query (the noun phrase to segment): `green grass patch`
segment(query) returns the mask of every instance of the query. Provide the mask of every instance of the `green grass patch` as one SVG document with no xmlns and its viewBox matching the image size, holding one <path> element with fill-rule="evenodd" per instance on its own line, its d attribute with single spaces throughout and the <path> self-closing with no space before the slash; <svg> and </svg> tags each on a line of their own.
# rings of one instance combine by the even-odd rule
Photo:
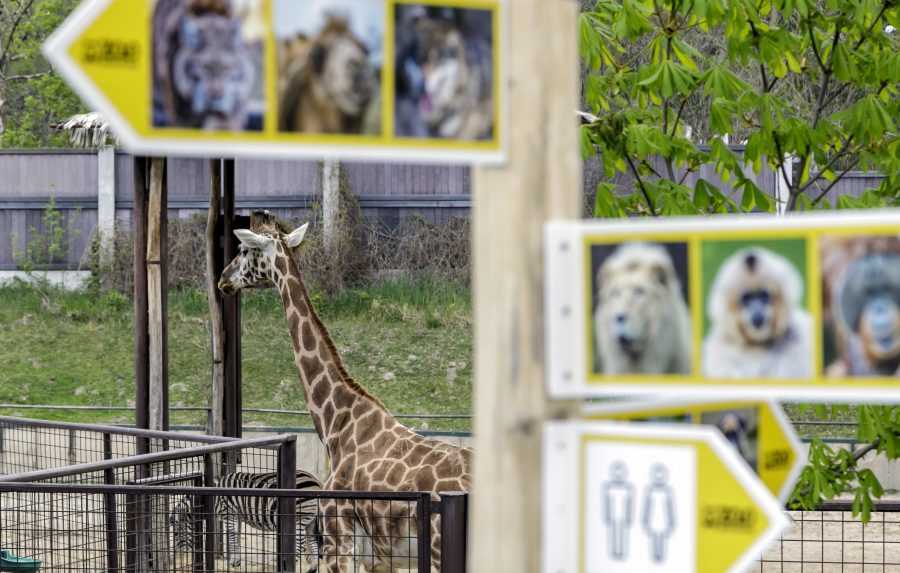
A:
<svg viewBox="0 0 900 573">
<path fill-rule="evenodd" d="M 471 411 L 472 325 L 469 290 L 457 284 L 428 281 L 397 281 L 344 291 L 332 297 L 313 292 L 313 303 L 330 332 L 352 376 L 385 402 L 393 413 L 459 414 Z M 46 297 L 24 284 L 0 289 L 0 403 L 134 406 L 132 304 L 128 298 L 114 293 L 50 291 Z M 243 398 L 245 407 L 305 410 L 304 394 L 294 366 L 286 320 L 277 294 L 272 290 L 248 291 L 243 297 Z M 203 290 L 171 291 L 169 298 L 170 405 L 206 407 L 210 392 L 210 357 L 207 303 Z M 75 421 L 133 422 L 132 412 L 38 411 L 11 408 L 2 413 Z M 245 416 L 245 424 L 310 427 L 309 417 L 261 414 Z M 417 422 L 409 419 L 408 424 L 419 429 L 469 430 L 469 420 Z M 172 424 L 203 424 L 206 416 L 201 413 L 172 413 Z"/>
</svg>

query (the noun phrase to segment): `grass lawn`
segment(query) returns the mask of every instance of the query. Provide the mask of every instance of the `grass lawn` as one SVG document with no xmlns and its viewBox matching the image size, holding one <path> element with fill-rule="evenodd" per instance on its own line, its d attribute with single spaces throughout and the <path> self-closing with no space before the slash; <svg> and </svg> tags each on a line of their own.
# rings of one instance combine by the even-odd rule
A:
<svg viewBox="0 0 900 573">
<path fill-rule="evenodd" d="M 468 414 L 471 408 L 472 350 L 471 304 L 468 290 L 459 285 L 429 282 L 387 282 L 361 289 L 350 289 L 330 298 L 314 293 L 313 302 L 332 336 L 352 376 L 382 400 L 393 413 Z M 116 293 L 50 292 L 48 305 L 32 287 L 20 285 L 0 288 L 0 403 L 134 406 L 131 300 Z M 243 296 L 243 407 L 305 410 L 304 394 L 295 369 L 282 304 L 273 289 L 248 292 Z M 180 290 L 169 295 L 170 405 L 206 407 L 210 392 L 210 353 L 205 292 Z M 7 408 L 0 413 L 72 421 L 134 422 L 132 412 L 41 411 Z M 307 416 L 268 414 L 246 414 L 245 425 L 312 427 Z M 403 420 L 418 429 L 469 430 L 469 420 Z M 205 414 L 197 412 L 174 412 L 171 418 L 172 424 L 204 424 Z"/>
</svg>

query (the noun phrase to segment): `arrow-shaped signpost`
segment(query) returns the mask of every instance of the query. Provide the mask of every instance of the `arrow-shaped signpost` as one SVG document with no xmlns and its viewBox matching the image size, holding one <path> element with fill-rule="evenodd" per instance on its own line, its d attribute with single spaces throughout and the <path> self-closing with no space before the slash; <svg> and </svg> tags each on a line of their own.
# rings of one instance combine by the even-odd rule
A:
<svg viewBox="0 0 900 573">
<path fill-rule="evenodd" d="M 91 108 L 102 113 L 129 152 L 148 155 L 233 156 L 444 161 L 495 164 L 504 160 L 505 100 L 502 0 L 448 3 L 455 10 L 464 12 L 469 40 L 479 48 L 478 72 L 465 75 L 465 88 L 477 87 L 480 94 L 464 115 L 451 123 L 430 91 L 435 84 L 414 74 L 415 87 L 408 87 L 411 62 L 408 54 L 416 5 L 392 0 L 367 0 L 345 15 L 342 4 L 288 0 L 206 3 L 172 0 L 86 0 L 44 45 L 47 58 Z M 347 62 L 330 64 L 327 39 L 339 29 L 358 47 Z M 352 80 L 334 79 L 339 65 L 357 68 Z"/>
<path fill-rule="evenodd" d="M 544 571 L 548 573 L 714 573 L 742 571 L 756 559 L 789 522 L 780 505 L 719 432 L 711 428 L 668 424 L 638 425 L 613 422 L 549 422 L 545 431 L 544 487 Z"/>
<path fill-rule="evenodd" d="M 619 420 L 657 422 L 672 422 L 710 425 L 719 429 L 730 443 L 757 474 L 772 494 L 783 502 L 787 500 L 806 462 L 806 455 L 793 427 L 779 404 L 769 401 L 692 402 L 673 400 L 652 401 L 586 405 L 584 412 L 586 418 L 596 420 Z"/>
</svg>

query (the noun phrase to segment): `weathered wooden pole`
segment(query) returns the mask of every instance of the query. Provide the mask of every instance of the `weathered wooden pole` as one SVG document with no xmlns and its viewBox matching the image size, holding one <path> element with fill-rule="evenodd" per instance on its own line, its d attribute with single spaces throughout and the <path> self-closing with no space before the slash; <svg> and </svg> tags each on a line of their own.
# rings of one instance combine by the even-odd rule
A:
<svg viewBox="0 0 900 573">
<path fill-rule="evenodd" d="M 507 571 L 526 573 L 539 571 L 541 539 L 541 440 L 543 421 L 569 415 L 571 404 L 553 404 L 545 397 L 544 374 L 542 227 L 546 220 L 581 216 L 581 168 L 575 111 L 579 101 L 576 3 L 569 0 L 514 0 L 508 12 L 510 36 L 506 56 L 509 109 L 500 121 L 508 121 L 509 162 L 501 168 L 481 168 L 474 171 L 473 288 L 475 323 L 475 459 L 472 503 L 470 507 L 469 568 L 476 573 Z"/>
<path fill-rule="evenodd" d="M 135 420 L 137 428 L 149 428 L 149 344 L 148 321 L 147 258 L 147 219 L 148 215 L 147 196 L 147 157 L 134 157 L 133 174 L 134 183 L 132 216 L 133 252 L 133 294 L 134 304 L 133 317 L 134 339 Z M 149 444 L 144 440 L 137 440 L 137 453 L 148 453 Z"/>
<path fill-rule="evenodd" d="M 221 302 L 222 295 L 217 286 L 220 270 L 219 258 L 220 248 L 220 233 L 221 161 L 213 158 L 209 163 L 210 175 L 209 206 L 206 231 L 206 248 L 207 290 L 210 318 L 212 357 L 212 383 L 210 405 L 209 433 L 213 435 L 223 435 L 224 427 L 224 331 Z"/>
<path fill-rule="evenodd" d="M 147 234 L 147 267 L 149 379 L 149 428 L 155 430 L 168 430 L 168 355 L 167 332 L 167 201 L 166 160 L 162 158 L 153 158 L 150 162 L 150 179 L 148 203 Z"/>
<path fill-rule="evenodd" d="M 241 329 L 240 292 L 222 296 L 224 333 L 224 419 L 223 426 L 224 436 L 241 437 L 242 416 L 241 411 L 242 403 L 241 388 L 242 384 L 241 373 Z M 221 228 L 223 233 L 221 245 L 223 252 L 223 266 L 228 263 L 237 255 L 239 242 L 233 232 L 235 228 L 235 159 L 227 159 L 222 161 L 222 223 Z"/>
</svg>

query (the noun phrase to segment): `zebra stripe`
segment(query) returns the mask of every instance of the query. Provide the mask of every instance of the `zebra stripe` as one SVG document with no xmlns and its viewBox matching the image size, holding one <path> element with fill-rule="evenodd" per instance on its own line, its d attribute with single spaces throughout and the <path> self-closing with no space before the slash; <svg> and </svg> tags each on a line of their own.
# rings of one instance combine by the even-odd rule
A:
<svg viewBox="0 0 900 573">
<path fill-rule="evenodd" d="M 255 529 L 274 533 L 278 528 L 278 498 L 261 496 L 217 496 L 215 513 L 223 520 L 226 538 L 227 562 L 234 567 L 240 565 L 240 549 L 238 524 L 243 523 Z M 296 498 L 297 528 L 297 548 L 313 562 L 319 557 L 319 542 L 318 499 Z M 194 519 L 193 496 L 187 495 L 175 502 L 170 519 L 174 533 L 174 547 L 181 551 L 193 551 L 194 533 Z M 216 484 L 223 488 L 264 489 L 278 489 L 277 472 L 258 473 L 232 472 L 223 475 Z M 297 490 L 320 490 L 322 486 L 320 481 L 312 474 L 303 470 L 297 470 L 295 484 Z"/>
</svg>

